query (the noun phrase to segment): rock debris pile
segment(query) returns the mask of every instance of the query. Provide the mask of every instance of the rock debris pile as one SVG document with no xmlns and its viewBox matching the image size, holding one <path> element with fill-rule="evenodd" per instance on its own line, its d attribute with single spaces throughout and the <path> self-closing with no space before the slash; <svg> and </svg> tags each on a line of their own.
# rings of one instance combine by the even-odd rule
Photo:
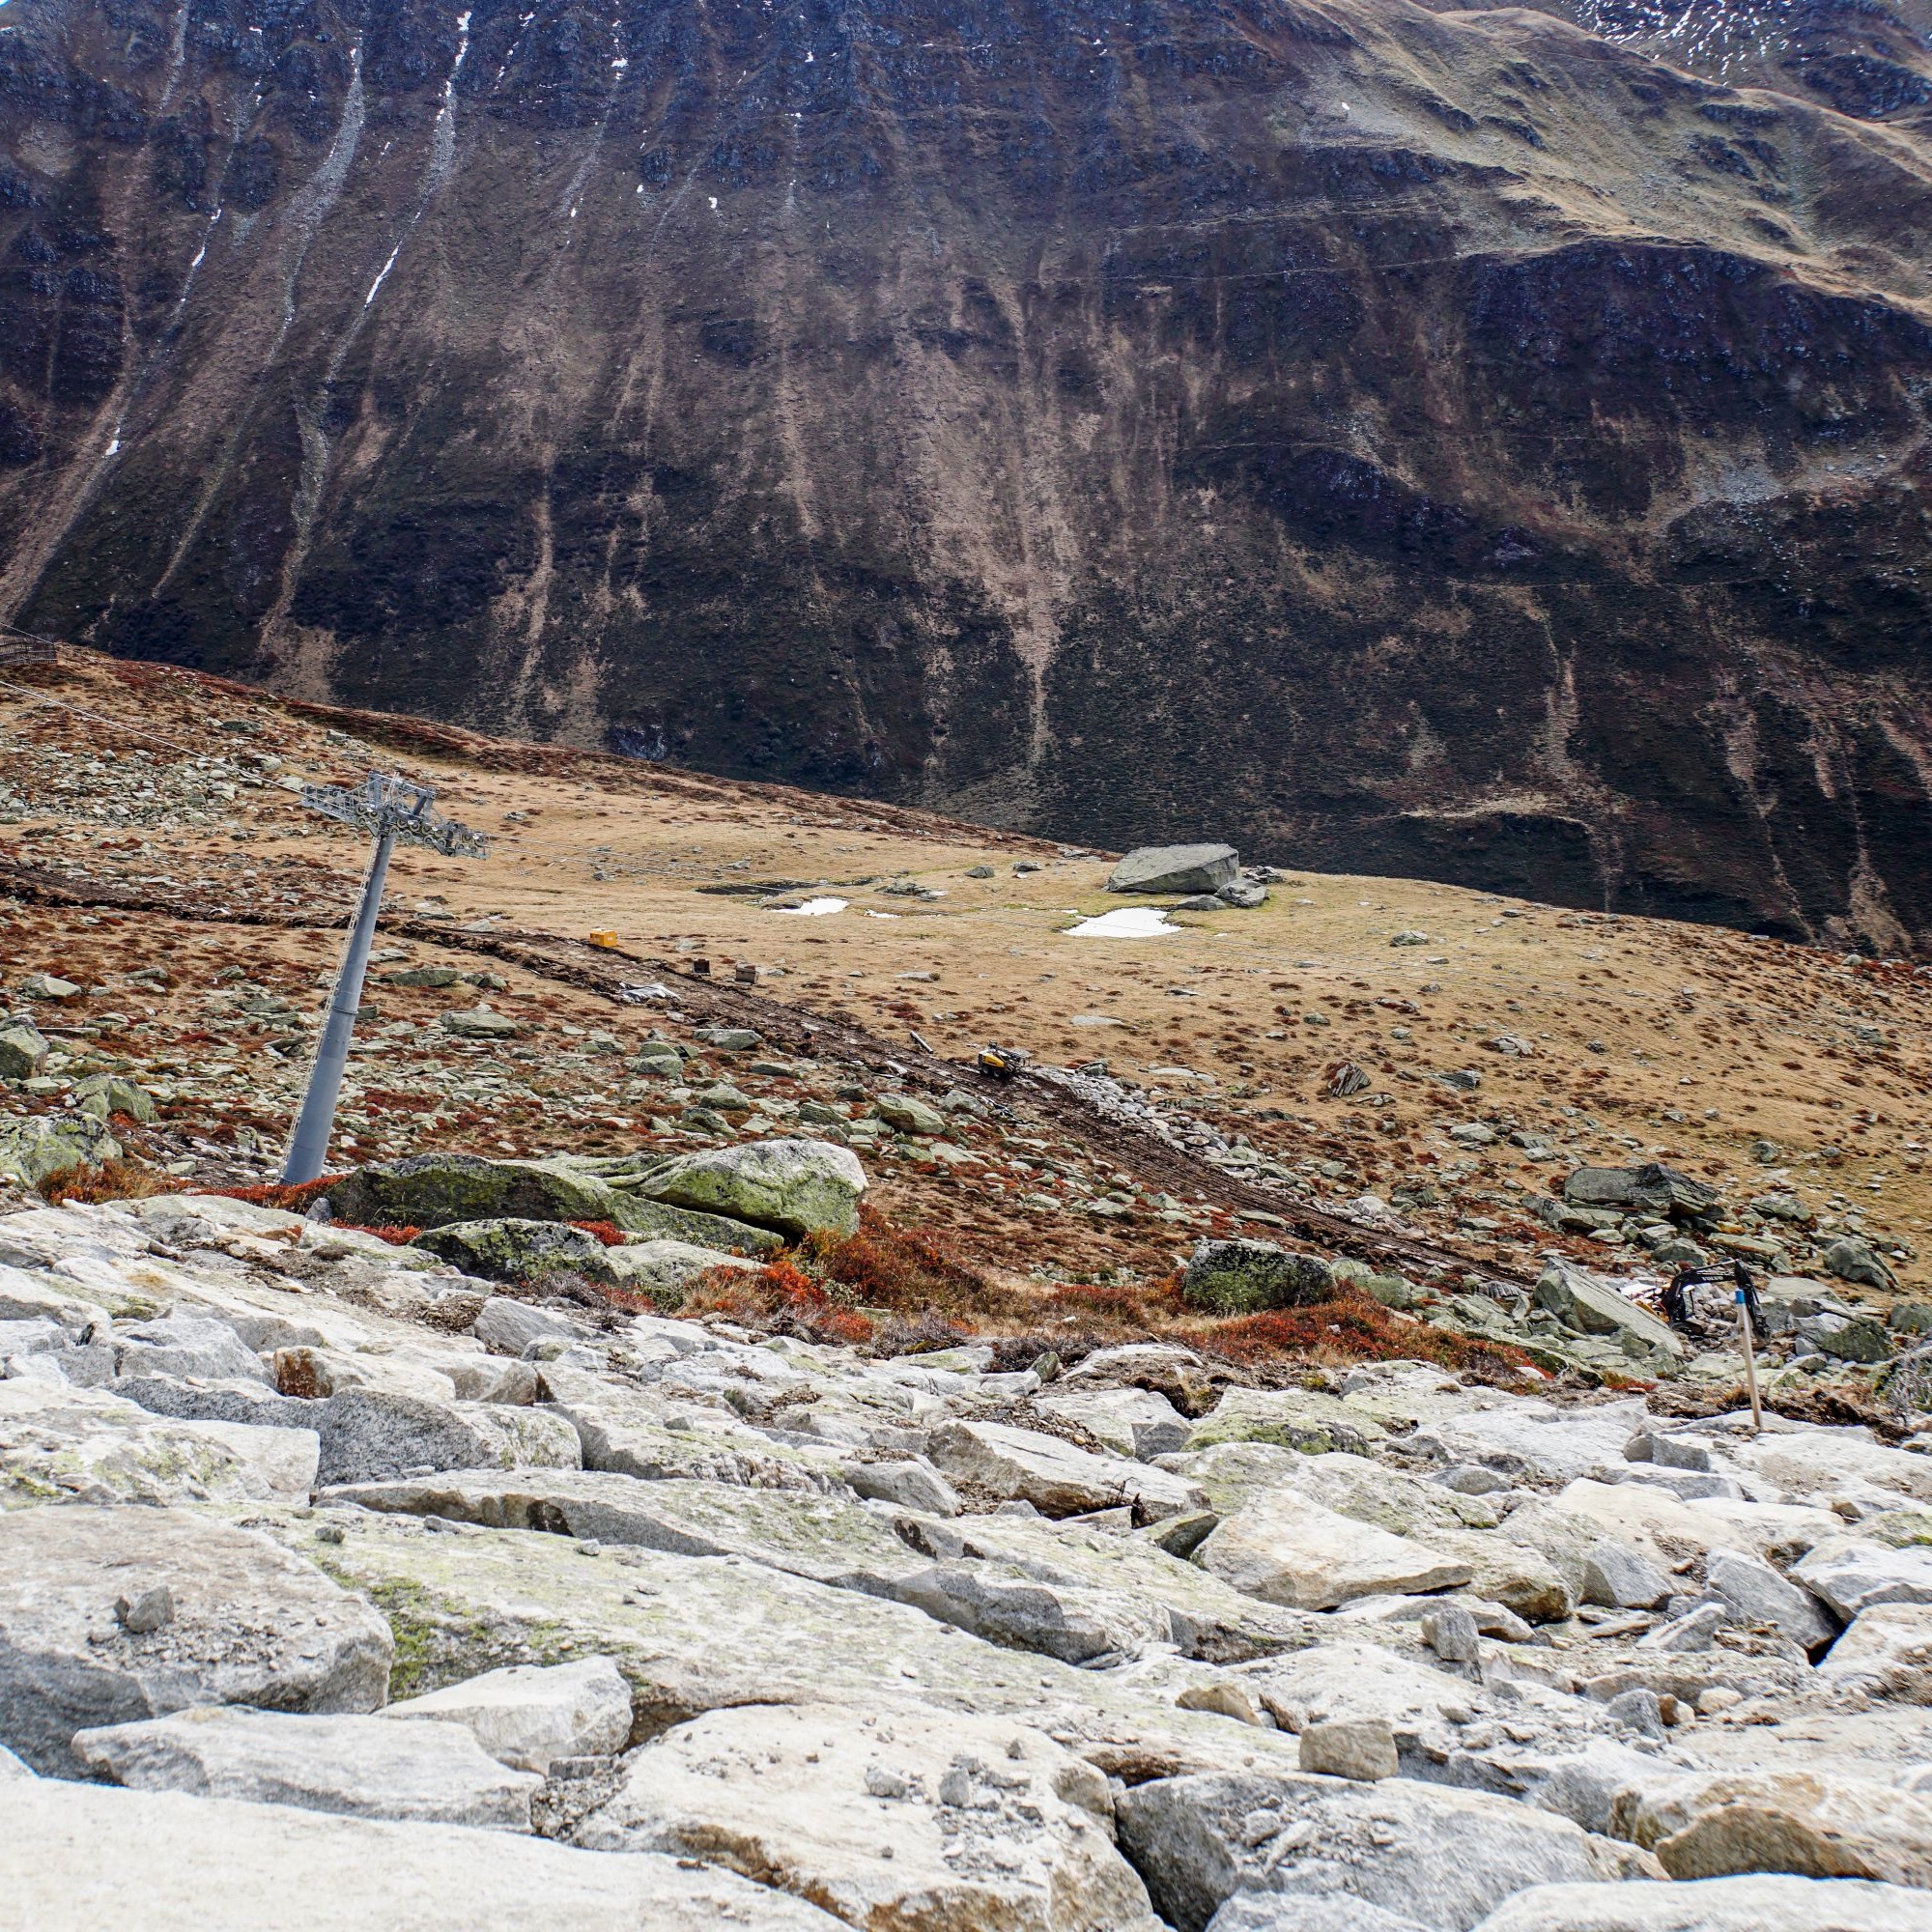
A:
<svg viewBox="0 0 1932 1932">
<path fill-rule="evenodd" d="M 1161 1339 L 1011 1364 L 983 1342 L 897 1356 L 648 1311 L 801 1237 L 850 1229 L 868 1178 L 849 1146 L 800 1139 L 607 1162 L 414 1155 L 329 1182 L 330 1220 L 198 1193 L 0 1214 L 0 1889 L 37 1926 L 78 1925 L 73 1848 L 85 1845 L 90 1922 L 255 1926 L 290 1896 L 321 1896 L 310 1923 L 909 1928 L 909 1932 L 1922 1932 L 1932 1917 L 1932 1461 L 1924 1435 L 1673 1410 L 1667 1395 L 1527 1396 L 1408 1360 L 1319 1372 L 1271 1387 Z M 1293 1305 L 1316 1262 L 1265 1244 L 1221 1241 L 1196 1252 L 1190 1295 Z M 604 1300 L 543 1293 L 557 1252 L 572 1281 L 601 1255 Z M 1561 1323 L 1601 1291 L 1562 1272 L 1536 1303 Z M 404 1220 L 423 1231 L 404 1246 L 346 1224 Z"/>
</svg>

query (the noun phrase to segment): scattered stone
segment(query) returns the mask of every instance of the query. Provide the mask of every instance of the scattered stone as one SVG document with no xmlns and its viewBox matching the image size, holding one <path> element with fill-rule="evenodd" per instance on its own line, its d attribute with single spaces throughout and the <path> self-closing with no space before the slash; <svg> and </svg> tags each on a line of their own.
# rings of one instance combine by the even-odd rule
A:
<svg viewBox="0 0 1932 1932">
<path fill-rule="evenodd" d="M 138 1589 L 135 1593 L 120 1595 L 115 1602 L 115 1618 L 120 1627 L 130 1635 L 148 1635 L 173 1622 L 175 1608 L 172 1591 L 163 1583 Z"/>
<path fill-rule="evenodd" d="M 1392 1726 L 1382 1718 L 1336 1719 L 1311 1724 L 1300 1733 L 1299 1765 L 1304 1772 L 1370 1782 L 1396 1776 L 1400 1769 L 1396 1740 Z"/>
</svg>

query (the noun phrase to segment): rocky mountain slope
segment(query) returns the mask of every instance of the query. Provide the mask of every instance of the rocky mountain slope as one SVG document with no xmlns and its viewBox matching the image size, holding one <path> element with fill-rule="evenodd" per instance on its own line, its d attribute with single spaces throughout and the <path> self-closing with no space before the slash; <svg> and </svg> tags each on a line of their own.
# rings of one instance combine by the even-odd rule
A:
<svg viewBox="0 0 1932 1932">
<path fill-rule="evenodd" d="M 1898 949 L 1928 931 L 1924 602 L 1931 69 L 1923 4 L 1625 5 L 1483 12 L 1385 0 L 908 5 L 484 1 L 473 5 L 12 0 L 0 40 L 0 614 L 117 651 L 720 772 L 867 793 L 1094 842 L 1224 832 L 1271 861 L 1406 874 Z"/>
<path fill-rule="evenodd" d="M 0 683 L 0 1895 L 45 1932 L 572 1926 L 1035 1932 L 1918 1932 L 1932 1892 L 1932 1322 L 1915 1240 L 1927 1207 L 1913 1108 L 1932 1045 L 1923 980 L 1907 966 L 1402 882 L 1313 874 L 1250 880 L 1229 899 L 1109 892 L 1110 859 L 929 815 L 270 697 L 201 675 L 74 653 Z M 270 1184 L 364 848 L 297 795 L 378 762 L 404 767 L 495 841 L 482 859 L 399 853 L 327 1178 L 294 1191 Z M 1753 1269 L 1760 1427 L 1727 1281 L 1665 1322 L 1661 1273 L 1690 1257 Z M 1034 1056 L 1009 1083 L 971 1070 L 985 1031 Z"/>
</svg>

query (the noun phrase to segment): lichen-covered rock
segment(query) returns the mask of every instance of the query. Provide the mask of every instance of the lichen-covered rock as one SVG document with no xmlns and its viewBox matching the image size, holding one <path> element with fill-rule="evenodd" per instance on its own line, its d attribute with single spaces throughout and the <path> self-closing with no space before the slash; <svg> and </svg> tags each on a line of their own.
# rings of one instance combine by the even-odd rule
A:
<svg viewBox="0 0 1932 1932">
<path fill-rule="evenodd" d="M 859 1202 L 867 1185 L 863 1167 L 849 1149 L 828 1142 L 806 1140 L 769 1140 L 703 1151 L 681 1157 L 639 1185 L 639 1191 L 657 1201 L 768 1228 L 797 1239 L 819 1230 L 847 1235 L 857 1231 Z"/>
<path fill-rule="evenodd" d="M 104 1389 L 87 1389 L 17 1376 L 0 1382 L 0 1512 L 52 1503 L 164 1505 L 213 1497 L 306 1500 L 318 1478 L 319 1439 L 312 1428 L 257 1425 L 250 1420 L 158 1415 Z M 275 1399 L 264 1386 L 254 1384 L 270 1403 Z"/>
<path fill-rule="evenodd" d="M 924 1561 L 880 1516 L 850 1500 L 810 1492 L 759 1490 L 693 1480 L 643 1481 L 620 1474 L 571 1469 L 525 1469 L 498 1474 L 468 1468 L 445 1475 L 353 1484 L 328 1492 L 328 1500 L 386 1513 L 426 1516 L 502 1528 L 548 1530 L 589 1540 L 689 1555 L 735 1555 L 837 1587 L 891 1596 L 899 1580 L 918 1573 Z"/>
<path fill-rule="evenodd" d="M 431 1151 L 368 1165 L 330 1184 L 328 1199 L 335 1218 L 360 1225 L 436 1229 L 458 1223 L 508 1219 L 554 1222 L 614 1221 L 622 1204 L 607 1183 L 558 1160 L 497 1160 L 467 1153 Z"/>
<path fill-rule="evenodd" d="M 0 1178 L 11 1178 L 30 1188 L 84 1166 L 97 1166 L 121 1157 L 122 1148 L 103 1122 L 87 1113 L 64 1116 L 35 1116 L 0 1120 Z"/>
<path fill-rule="evenodd" d="M 1190 1305 L 1217 1315 L 1236 1315 L 1278 1308 L 1307 1305 L 1333 1298 L 1333 1277 L 1327 1265 L 1316 1257 L 1291 1252 L 1269 1242 L 1243 1238 L 1201 1240 L 1182 1273 L 1181 1293 Z"/>
<path fill-rule="evenodd" d="M 37 1076 L 44 1065 L 50 1050 L 48 1040 L 30 1021 L 20 1020 L 0 1027 L 0 1079 L 18 1080 Z"/>
<path fill-rule="evenodd" d="M 151 1123 L 156 1119 L 158 1110 L 153 1096 L 133 1080 L 118 1074 L 103 1073 L 85 1076 L 74 1088 L 75 1101 L 82 1112 L 103 1120 L 119 1114 L 142 1123 Z"/>
<path fill-rule="evenodd" d="M 531 1280 L 547 1272 L 566 1268 L 592 1274 L 602 1268 L 604 1246 L 597 1236 L 585 1230 L 557 1221 L 506 1217 L 450 1223 L 426 1229 L 412 1243 L 471 1275 L 488 1280 L 511 1282 Z"/>
<path fill-rule="evenodd" d="M 600 1275 L 620 1287 L 647 1294 L 663 1308 L 673 1311 L 681 1305 L 691 1285 L 716 1268 L 755 1274 L 758 1264 L 718 1250 L 676 1239 L 657 1238 L 607 1250 L 599 1261 Z"/>
</svg>

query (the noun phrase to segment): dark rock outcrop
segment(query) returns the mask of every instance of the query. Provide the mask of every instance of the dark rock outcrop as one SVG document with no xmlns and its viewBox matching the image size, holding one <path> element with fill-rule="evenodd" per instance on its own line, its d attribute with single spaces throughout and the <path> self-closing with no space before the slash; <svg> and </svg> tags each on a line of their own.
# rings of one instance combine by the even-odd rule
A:
<svg viewBox="0 0 1932 1932">
<path fill-rule="evenodd" d="M 730 773 L 877 794 L 1122 846 L 1212 828 L 1259 859 L 1400 872 L 1891 948 L 1932 933 L 1926 637 L 1932 359 L 1932 77 L 1921 4 L 1728 9 L 1713 27 L 1664 4 L 1471 13 L 1391 0 L 911 0 L 905 5 L 456 0 L 13 0 L 0 45 L 0 616 L 134 655 Z"/>
</svg>

